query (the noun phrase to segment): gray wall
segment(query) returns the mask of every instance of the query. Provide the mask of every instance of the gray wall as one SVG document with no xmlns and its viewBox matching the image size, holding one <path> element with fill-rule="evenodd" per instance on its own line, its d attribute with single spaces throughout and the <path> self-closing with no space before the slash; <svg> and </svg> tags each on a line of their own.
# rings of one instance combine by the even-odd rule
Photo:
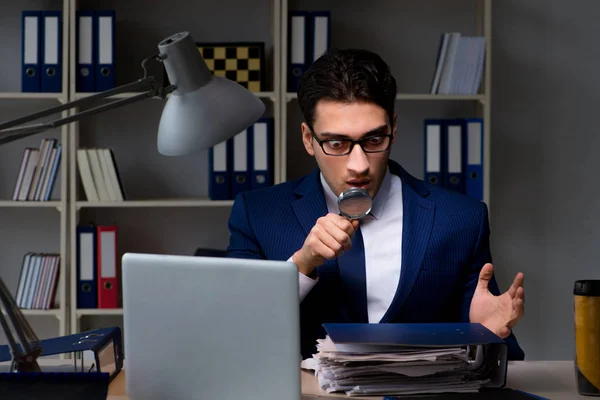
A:
<svg viewBox="0 0 600 400">
<path fill-rule="evenodd" d="M 518 270 L 525 273 L 526 315 L 515 331 L 530 359 L 570 359 L 573 354 L 573 327 L 572 298 L 573 282 L 577 279 L 600 278 L 600 269 L 597 264 L 600 209 L 596 205 L 596 174 L 600 167 L 596 154 L 598 143 L 598 129 L 595 119 L 600 98 L 600 81 L 596 75 L 600 65 L 596 42 L 600 32 L 597 22 L 600 4 L 594 0 L 562 1 L 530 0 L 526 2 L 505 0 L 494 2 L 492 142 L 492 229 L 495 260 L 500 270 L 499 277 L 505 288 Z"/>
<path fill-rule="evenodd" d="M 599 80 L 594 78 L 599 62 L 595 46 L 600 28 L 596 28 L 597 3 L 591 0 L 574 2 L 533 0 L 524 3 L 513 0 L 494 1 L 493 14 L 492 163 L 492 241 L 497 277 L 504 290 L 518 271 L 526 272 L 526 315 L 515 331 L 529 359 L 571 359 L 573 345 L 571 299 L 573 280 L 598 277 L 594 254 L 598 211 L 593 208 L 593 174 L 599 167 L 592 157 L 595 124 L 587 121 L 594 115 Z M 432 78 L 440 33 L 458 29 L 464 34 L 474 34 L 474 0 L 399 2 L 379 1 L 364 10 L 364 1 L 290 0 L 290 7 L 332 9 L 334 46 L 368 47 L 382 54 L 392 67 L 401 92 L 427 92 Z M 205 153 L 182 159 L 168 159 L 155 153 L 156 122 L 161 108 L 159 102 L 147 102 L 93 118 L 82 124 L 84 146 L 113 146 L 127 191 L 131 198 L 146 198 L 207 195 Z M 176 31 L 190 29 L 197 40 L 265 40 L 270 47 L 269 0 L 264 0 L 251 7 L 240 7 L 241 0 L 226 0 L 208 9 L 200 1 L 194 6 L 169 7 L 173 2 L 133 2 L 134 13 L 117 6 L 119 38 L 117 50 L 119 84 L 139 78 L 139 60 L 156 51 L 155 42 Z M 228 209 L 107 209 L 82 211 L 81 219 L 120 224 L 119 250 L 190 254 L 196 246 L 226 247 Z M 22 255 L 27 250 L 58 251 L 58 213 L 54 209 L 0 209 L 0 275 L 14 288 Z M 470 116 L 474 110 L 472 102 L 400 101 L 398 105 L 400 135 L 392 156 L 414 174 L 422 178 L 422 120 L 427 117 Z M 20 38 L 20 8 L 60 7 L 61 1 L 27 0 L 17 5 L 7 1 L 0 10 L 0 35 L 12 38 L 3 45 L 6 63 L 0 64 L 0 91 L 19 91 Z M 288 104 L 288 180 L 311 170 L 314 162 L 304 154 L 299 132 L 300 117 L 295 100 Z M 25 141 L 0 148 L 0 186 L 2 198 L 10 197 Z M 0 121 L 48 106 L 53 103 L 1 101 Z M 55 321 L 47 317 L 30 317 L 43 338 L 56 333 Z M 85 319 L 84 327 L 120 323 L 120 318 Z M 120 2 L 81 0 L 83 6 L 111 7 Z M 183 178 L 182 171 L 191 172 L 191 178 Z M 268 55 L 268 68 L 272 67 L 272 55 Z M 29 143 L 37 146 L 39 137 Z"/>
</svg>

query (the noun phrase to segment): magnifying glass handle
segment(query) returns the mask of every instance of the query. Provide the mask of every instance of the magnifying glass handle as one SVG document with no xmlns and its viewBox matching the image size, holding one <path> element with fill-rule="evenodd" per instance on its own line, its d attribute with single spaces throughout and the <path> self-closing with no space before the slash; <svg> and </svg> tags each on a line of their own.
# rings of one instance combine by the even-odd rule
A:
<svg viewBox="0 0 600 400">
<path fill-rule="evenodd" d="M 351 222 L 358 219 L 359 218 L 353 218 L 343 214 L 344 213 L 340 212 L 339 213 L 338 215 L 343 217 L 347 219 L 347 220 Z"/>
</svg>

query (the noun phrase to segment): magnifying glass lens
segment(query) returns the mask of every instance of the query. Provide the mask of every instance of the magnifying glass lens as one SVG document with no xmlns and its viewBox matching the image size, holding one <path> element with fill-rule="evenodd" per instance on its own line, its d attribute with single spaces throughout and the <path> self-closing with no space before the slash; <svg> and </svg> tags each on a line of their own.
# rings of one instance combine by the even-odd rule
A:
<svg viewBox="0 0 600 400">
<path fill-rule="evenodd" d="M 359 219 L 365 216 L 370 212 L 372 205 L 372 199 L 369 193 L 365 189 L 357 188 L 350 188 L 341 193 L 338 198 L 338 204 L 340 215 L 344 216 L 350 219 Z"/>
</svg>

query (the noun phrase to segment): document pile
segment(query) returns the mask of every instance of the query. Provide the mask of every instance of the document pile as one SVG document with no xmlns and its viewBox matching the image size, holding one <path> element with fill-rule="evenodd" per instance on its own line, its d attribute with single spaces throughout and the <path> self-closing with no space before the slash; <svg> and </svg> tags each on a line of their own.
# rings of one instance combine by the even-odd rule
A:
<svg viewBox="0 0 600 400">
<path fill-rule="evenodd" d="M 315 370 L 320 388 L 328 393 L 343 392 L 349 396 L 396 396 L 429 393 L 461 393 L 476 392 L 481 388 L 498 388 L 504 386 L 506 373 L 506 347 L 505 342 L 481 325 L 467 324 L 323 324 L 328 336 L 324 339 L 319 339 L 317 345 L 318 352 L 310 359 L 304 361 L 303 368 Z"/>
</svg>

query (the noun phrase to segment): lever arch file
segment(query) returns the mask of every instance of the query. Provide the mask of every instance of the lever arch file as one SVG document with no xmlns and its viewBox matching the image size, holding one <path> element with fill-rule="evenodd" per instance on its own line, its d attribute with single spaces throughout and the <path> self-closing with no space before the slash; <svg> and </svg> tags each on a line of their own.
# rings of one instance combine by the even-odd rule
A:
<svg viewBox="0 0 600 400">
<path fill-rule="evenodd" d="M 314 357 L 315 370 L 321 389 L 329 393 L 344 392 L 350 396 L 390 396 L 453 393 L 477 393 L 481 391 L 504 389 L 506 382 L 507 360 L 507 345 L 505 341 L 479 323 L 324 323 L 327 338 L 318 340 L 318 352 Z"/>
</svg>

